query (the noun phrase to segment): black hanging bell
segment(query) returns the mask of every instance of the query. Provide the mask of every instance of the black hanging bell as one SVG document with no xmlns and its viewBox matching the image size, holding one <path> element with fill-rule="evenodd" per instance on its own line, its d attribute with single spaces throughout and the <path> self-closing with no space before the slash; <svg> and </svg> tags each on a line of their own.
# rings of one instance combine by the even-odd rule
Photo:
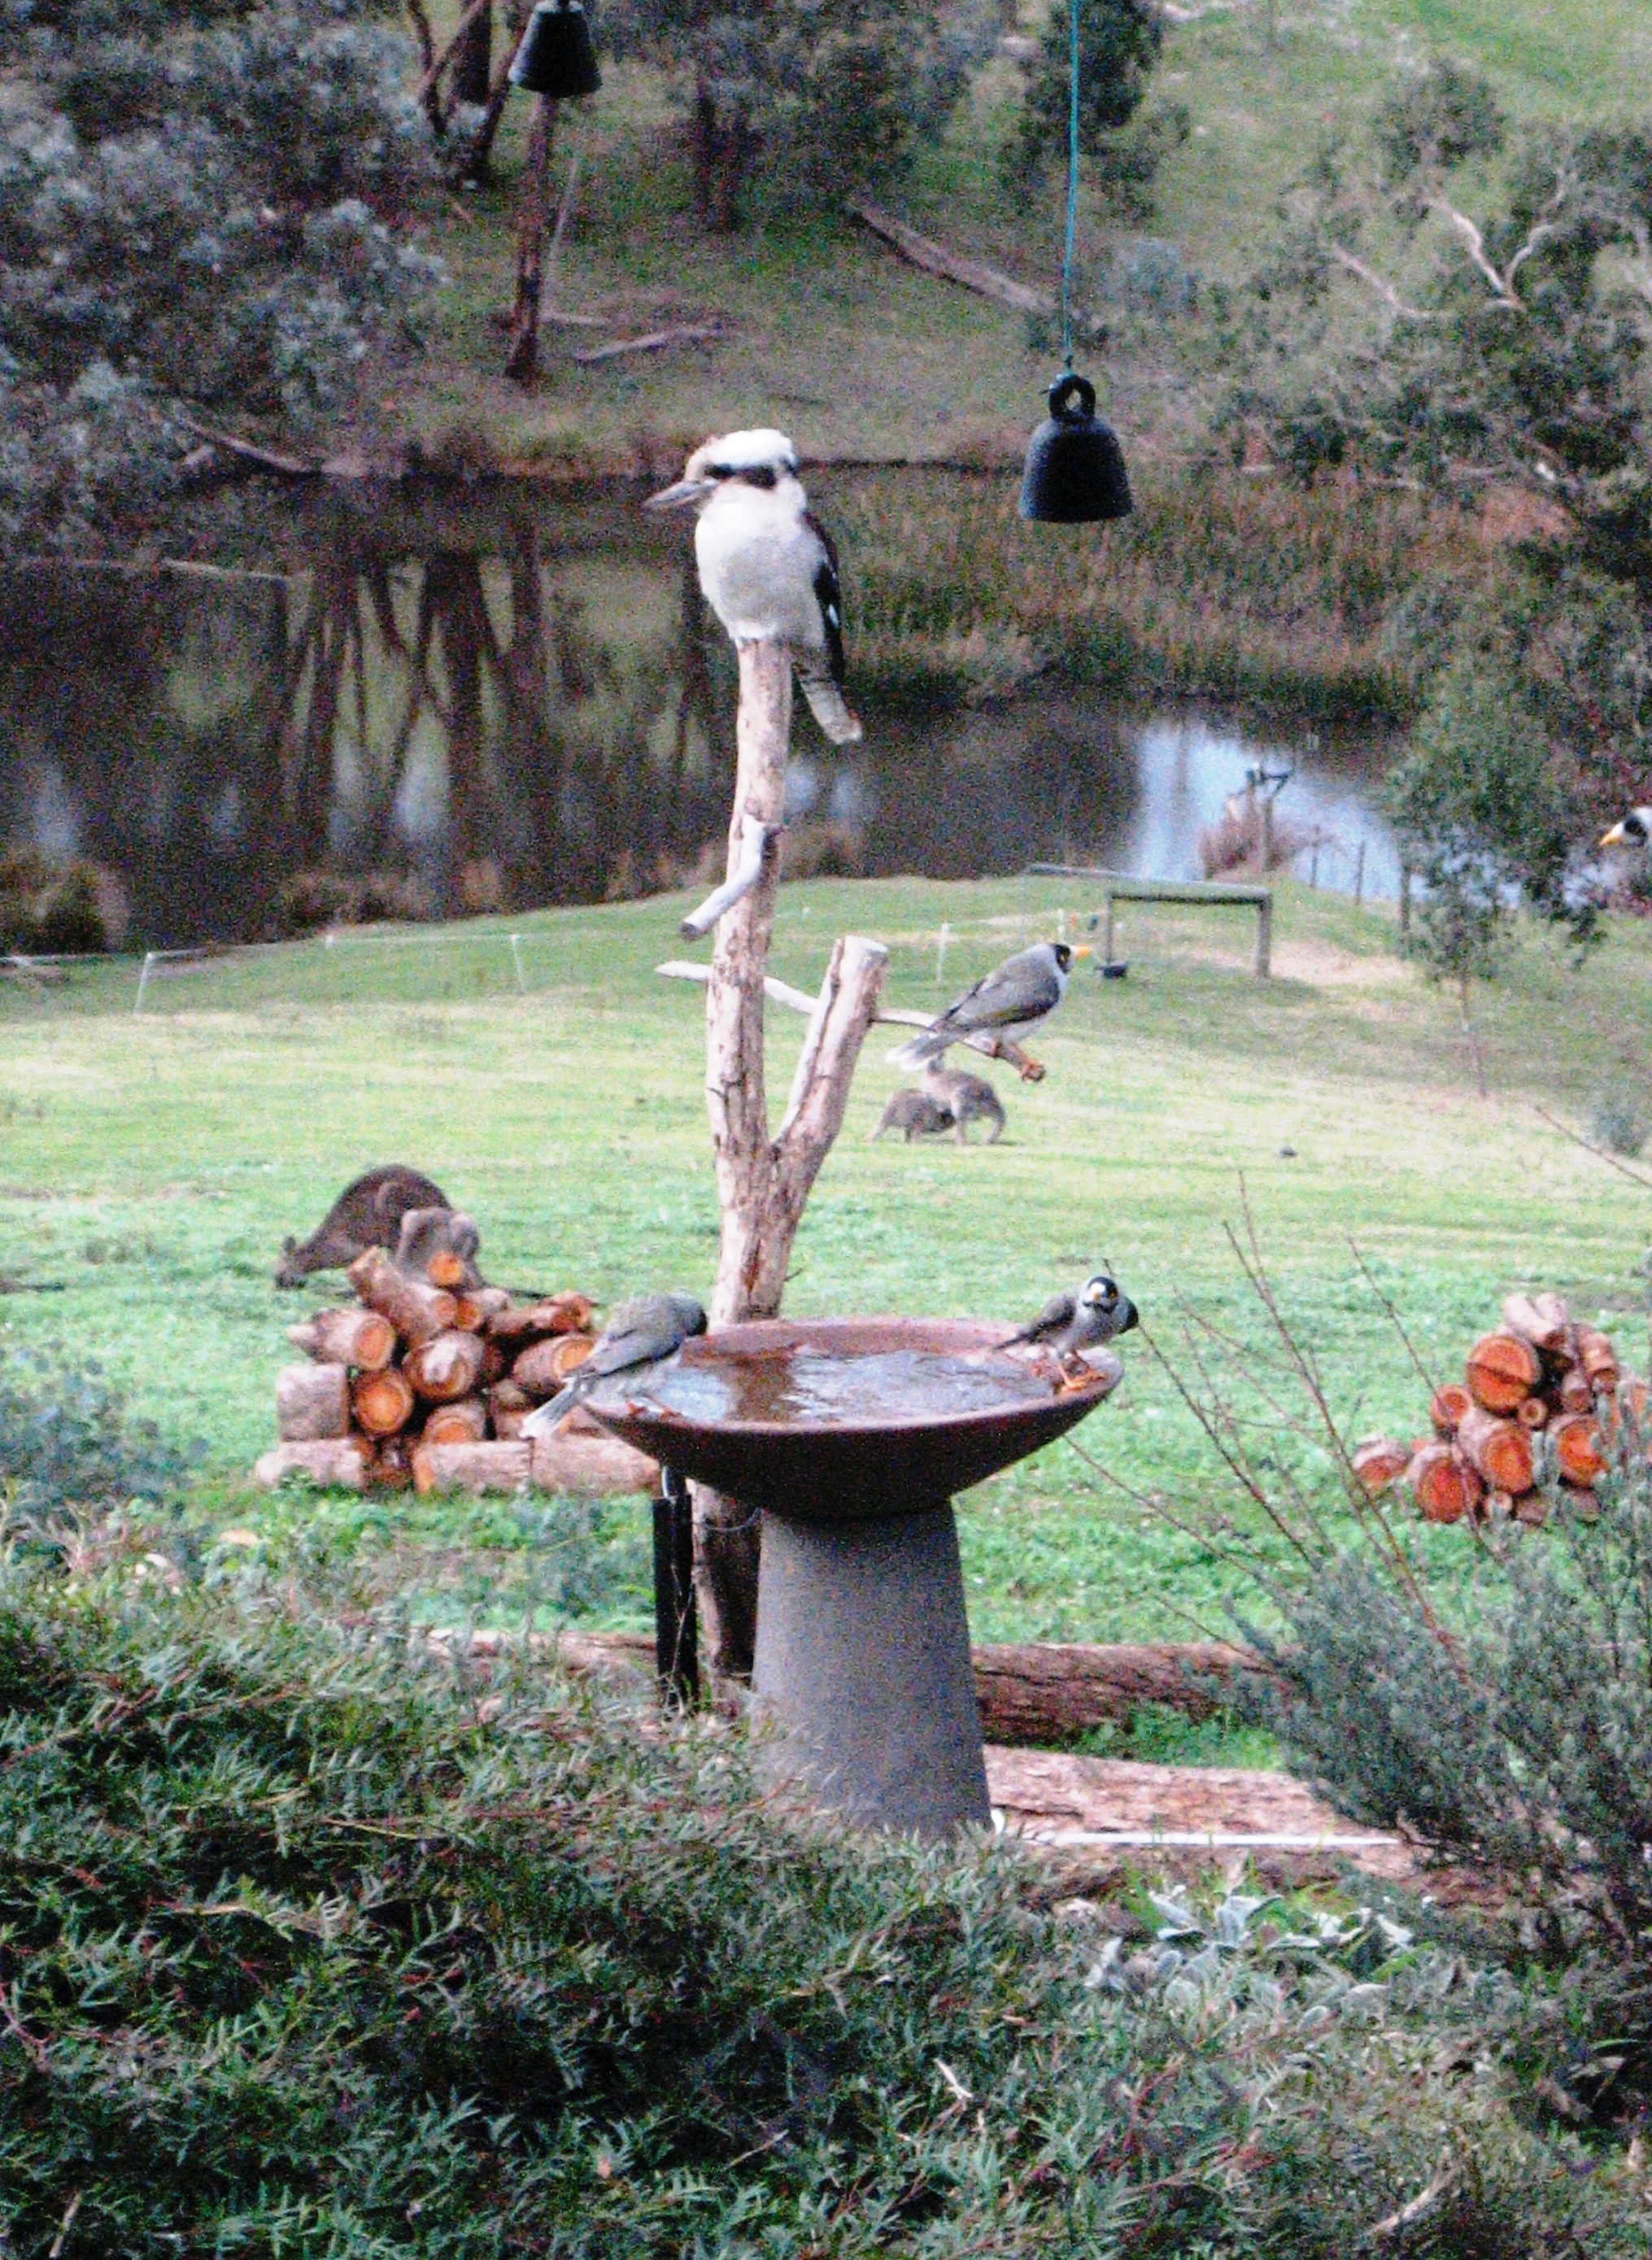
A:
<svg viewBox="0 0 1652 2260">
<path fill-rule="evenodd" d="M 1069 371 L 1053 383 L 1048 392 L 1049 418 L 1037 428 L 1029 443 L 1019 510 L 1022 519 L 1071 525 L 1111 519 L 1128 514 L 1133 506 L 1122 452 L 1112 430 L 1095 414 L 1096 391 L 1088 380 Z"/>
<path fill-rule="evenodd" d="M 575 98 L 597 91 L 601 82 L 584 10 L 578 0 L 538 0 L 508 74 L 510 84 L 518 89 L 555 99 Z"/>
</svg>

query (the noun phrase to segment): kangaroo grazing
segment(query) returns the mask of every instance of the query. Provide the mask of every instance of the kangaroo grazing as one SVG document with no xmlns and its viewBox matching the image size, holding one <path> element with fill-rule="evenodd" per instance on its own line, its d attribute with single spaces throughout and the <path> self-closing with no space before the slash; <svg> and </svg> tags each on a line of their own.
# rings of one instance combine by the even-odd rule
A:
<svg viewBox="0 0 1652 2260">
<path fill-rule="evenodd" d="M 871 1136 L 875 1141 L 890 1130 L 899 1129 L 905 1142 L 912 1142 L 915 1138 L 943 1134 L 952 1118 L 926 1093 L 911 1086 L 896 1091 L 889 1100 Z"/>
<path fill-rule="evenodd" d="M 1005 1112 L 994 1088 L 985 1077 L 935 1064 L 925 1069 L 923 1088 L 953 1124 L 958 1142 L 968 1143 L 967 1130 L 970 1121 L 983 1120 L 990 1126 L 985 1143 L 996 1143 L 1005 1127 Z"/>
<path fill-rule="evenodd" d="M 301 1244 L 288 1236 L 275 1278 L 277 1288 L 294 1288 L 315 1271 L 345 1268 L 368 1248 L 377 1246 L 391 1252 L 397 1248 L 404 1216 L 410 1211 L 451 1208 L 447 1197 L 431 1179 L 404 1165 L 392 1165 L 371 1169 L 349 1184 L 337 1198 L 318 1228 Z"/>
</svg>

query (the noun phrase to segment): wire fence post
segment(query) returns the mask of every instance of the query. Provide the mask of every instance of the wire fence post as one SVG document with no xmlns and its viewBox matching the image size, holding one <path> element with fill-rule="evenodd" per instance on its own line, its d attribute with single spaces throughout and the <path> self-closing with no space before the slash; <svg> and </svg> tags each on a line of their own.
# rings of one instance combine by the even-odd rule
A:
<svg viewBox="0 0 1652 2260">
<path fill-rule="evenodd" d="M 155 954 L 151 951 L 146 953 L 140 972 L 139 981 L 133 1007 L 133 1017 L 141 1014 L 147 982 Z"/>
<path fill-rule="evenodd" d="M 526 994 L 526 986 L 519 945 L 520 936 L 513 932 L 508 936 L 514 962 L 518 991 Z"/>
</svg>

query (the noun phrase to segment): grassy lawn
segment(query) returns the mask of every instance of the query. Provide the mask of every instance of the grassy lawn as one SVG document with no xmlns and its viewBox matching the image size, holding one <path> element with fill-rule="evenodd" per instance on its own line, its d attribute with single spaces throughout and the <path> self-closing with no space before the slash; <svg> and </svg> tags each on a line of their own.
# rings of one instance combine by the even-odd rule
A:
<svg viewBox="0 0 1652 2260">
<path fill-rule="evenodd" d="M 677 949 L 674 898 L 518 919 L 525 994 L 505 927 L 486 921 L 218 960 L 204 970 L 153 980 L 134 1017 L 134 963 L 78 974 L 67 989 L 0 999 L 0 1207 L 6 1271 L 63 1291 L 0 1298 L 0 1340 L 61 1344 L 127 1383 L 137 1403 L 178 1438 L 201 1438 L 207 1516 L 274 1532 L 302 1527 L 371 1552 L 389 1581 L 428 1588 L 433 1608 L 518 1612 L 565 1516 L 507 1505 L 267 1502 L 247 1492 L 243 1471 L 273 1434 L 271 1378 L 287 1355 L 282 1328 L 325 1296 L 275 1294 L 269 1276 L 282 1234 L 309 1230 L 340 1184 L 361 1166 L 400 1158 L 432 1172 L 473 1213 L 490 1276 L 510 1284 L 580 1285 L 606 1299 L 644 1284 L 709 1284 L 718 1227 L 701 1092 L 702 1033 L 697 993 L 651 969 Z M 1493 1097 L 1477 1095 L 1454 1008 L 1393 956 L 1391 917 L 1301 889 L 1281 889 L 1276 978 L 1255 983 L 1244 912 L 1121 912 L 1129 979 L 1076 983 L 1041 1048 L 1049 1078 L 1005 1089 L 1010 1133 L 998 1148 L 870 1145 L 866 1136 L 896 1078 L 880 1036 L 798 1240 L 789 1308 L 1019 1316 L 1104 1257 L 1139 1301 L 1154 1341 L 1185 1369 L 1203 1320 L 1255 1351 L 1217 1348 L 1230 1379 L 1257 1361 L 1265 1328 L 1239 1277 L 1223 1231 L 1248 1194 L 1268 1264 L 1320 1359 L 1349 1430 L 1418 1427 L 1422 1387 L 1349 1252 L 1355 1238 L 1427 1361 L 1445 1374 L 1512 1285 L 1549 1284 L 1608 1313 L 1634 1363 L 1645 1195 L 1547 1128 L 1534 1103 L 1578 1119 L 1591 1092 L 1609 1077 L 1645 1085 L 1652 1054 L 1652 935 L 1620 921 L 1606 948 L 1576 972 L 1547 940 L 1528 934 L 1507 981 L 1482 998 L 1482 1041 Z M 1066 1443 L 964 1503 L 962 1524 L 978 1637 L 1112 1639 L 1225 1629 L 1229 1574 L 1188 1539 L 1107 1486 Z M 1029 932 L 1088 913 L 1072 884 L 808 882 L 783 890 L 775 969 L 805 986 L 833 933 L 853 929 L 890 943 L 898 1001 L 932 1004 L 941 926 L 947 992 Z M 1220 1494 L 1207 1452 L 1150 1347 L 1126 1344 L 1127 1384 L 1080 1434 L 1083 1445 L 1138 1491 L 1159 1493 L 1178 1513 Z M 622 1582 L 608 1613 L 642 1622 L 642 1515 L 618 1509 L 605 1526 Z M 783 1091 L 802 1023 L 777 1011 L 771 1085 Z M 1470 1575 L 1472 1549 L 1452 1532 L 1430 1536 L 1446 1568 Z M 1327 1473 L 1306 1441 L 1281 1432 L 1277 1448 L 1315 1479 Z"/>
<path fill-rule="evenodd" d="M 509 109 L 490 187 L 449 199 L 440 240 L 452 275 L 431 351 L 390 387 L 378 414 L 426 440 L 456 433 L 521 462 L 659 463 L 683 440 L 737 424 L 778 419 L 815 455 L 1002 460 L 1019 452 L 1054 365 L 1049 340 L 1031 338 L 1025 318 L 909 268 L 847 221 L 827 213 L 717 239 L 693 222 L 680 99 L 658 69 L 629 62 L 607 67 L 604 90 L 561 123 L 552 172 L 559 184 L 576 151 L 583 174 L 557 292 L 561 305 L 603 317 L 611 335 L 636 334 L 664 319 L 720 313 L 730 333 L 712 345 L 577 368 L 569 353 L 594 332 L 548 331 L 539 390 L 528 396 L 502 381 L 499 314 L 512 297 L 515 196 L 529 104 Z M 1489 74 L 1508 113 L 1530 125 L 1598 121 L 1641 105 L 1652 35 L 1641 0 L 1240 0 L 1169 27 L 1153 97 L 1185 104 L 1192 132 L 1161 172 L 1155 215 L 1135 230 L 1087 203 L 1080 240 L 1080 263 L 1094 270 L 1109 239 L 1142 232 L 1172 243 L 1198 275 L 1231 280 L 1250 273 L 1284 190 L 1302 174 L 1319 138 L 1347 144 L 1400 69 L 1438 53 L 1470 61 Z M 1003 187 L 996 152 L 1012 124 L 1016 67 L 999 60 L 983 71 L 942 147 L 926 153 L 896 200 L 916 223 L 1032 282 L 1053 288 L 1060 264 L 1062 187 L 1053 179 L 1031 197 Z M 1203 404 L 1165 327 L 1153 311 L 1110 306 L 1110 344 L 1088 358 L 1132 447 L 1176 454 L 1199 433 Z M 1349 283 L 1345 318 L 1363 334 L 1373 310 Z M 1025 0 L 1022 29 L 1036 30 L 1044 10 Z"/>
</svg>

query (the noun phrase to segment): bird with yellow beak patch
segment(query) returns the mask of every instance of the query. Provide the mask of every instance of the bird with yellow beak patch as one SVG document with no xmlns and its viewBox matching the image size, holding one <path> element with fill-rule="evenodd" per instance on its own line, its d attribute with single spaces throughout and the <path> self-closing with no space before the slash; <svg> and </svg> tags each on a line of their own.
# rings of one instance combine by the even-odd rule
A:
<svg viewBox="0 0 1652 2260">
<path fill-rule="evenodd" d="M 938 1017 L 929 1027 L 890 1055 L 895 1064 L 910 1070 L 942 1055 L 951 1045 L 971 1036 L 985 1035 L 1015 1042 L 1049 1019 L 1064 999 L 1072 962 L 1091 954 L 1087 945 L 1074 948 L 1061 941 L 1040 943 L 1004 961 Z"/>
<path fill-rule="evenodd" d="M 1646 850 L 1652 842 L 1652 806 L 1639 806 L 1633 809 L 1602 836 L 1598 844 L 1602 848 L 1636 849 Z"/>
</svg>

